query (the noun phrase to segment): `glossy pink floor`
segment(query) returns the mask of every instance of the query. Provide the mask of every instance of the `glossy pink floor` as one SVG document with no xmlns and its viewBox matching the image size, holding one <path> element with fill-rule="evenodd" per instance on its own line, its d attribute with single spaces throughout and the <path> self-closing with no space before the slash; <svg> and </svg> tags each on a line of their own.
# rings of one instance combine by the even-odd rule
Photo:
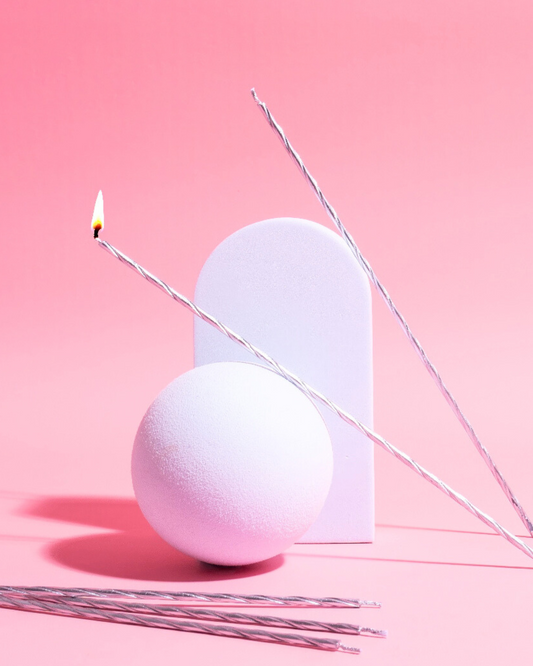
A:
<svg viewBox="0 0 533 666">
<path fill-rule="evenodd" d="M 426 348 L 525 507 L 533 515 L 530 401 L 533 370 L 531 297 L 533 90 L 531 86 L 533 10 L 529 2 L 411 1 L 182 2 L 26 0 L 3 8 L 1 25 L 0 204 L 2 210 L 0 365 L 0 583 L 140 587 L 288 594 L 361 596 L 382 601 L 382 610 L 304 612 L 306 617 L 358 622 L 389 629 L 388 640 L 353 639 L 362 650 L 361 664 L 408 666 L 524 661 L 530 650 L 533 562 L 382 451 L 376 451 L 377 533 L 374 545 L 297 546 L 264 565 L 241 570 L 210 569 L 168 548 L 147 526 L 133 500 L 129 469 L 132 441 L 143 413 L 160 389 L 192 365 L 192 317 L 92 244 L 89 223 L 97 190 L 105 191 L 107 240 L 190 296 L 201 265 L 218 242 L 243 225 L 279 215 L 330 223 L 250 99 L 252 85 L 270 106 Z M 0 610 L 0 640 L 5 664 L 57 665 L 175 663 L 327 664 L 355 657 L 225 639 Z M 375 298 L 375 428 L 511 529 L 523 535 L 522 526 L 381 302 Z"/>
</svg>

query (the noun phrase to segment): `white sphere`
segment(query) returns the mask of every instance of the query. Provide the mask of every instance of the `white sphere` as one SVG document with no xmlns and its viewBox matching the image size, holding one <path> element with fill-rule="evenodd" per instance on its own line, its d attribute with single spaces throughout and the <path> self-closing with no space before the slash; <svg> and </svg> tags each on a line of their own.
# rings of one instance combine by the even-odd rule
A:
<svg viewBox="0 0 533 666">
<path fill-rule="evenodd" d="M 178 377 L 162 391 L 145 414 L 136 435 L 132 459 L 132 475 L 135 494 L 143 514 L 159 535 L 177 549 L 206 562 L 222 565 L 243 565 L 264 560 L 281 552 L 296 541 L 316 519 L 327 497 L 333 472 L 333 458 L 329 435 L 321 415 L 312 402 L 290 383 L 264 367 L 247 363 L 224 362 L 200 366 Z"/>
</svg>

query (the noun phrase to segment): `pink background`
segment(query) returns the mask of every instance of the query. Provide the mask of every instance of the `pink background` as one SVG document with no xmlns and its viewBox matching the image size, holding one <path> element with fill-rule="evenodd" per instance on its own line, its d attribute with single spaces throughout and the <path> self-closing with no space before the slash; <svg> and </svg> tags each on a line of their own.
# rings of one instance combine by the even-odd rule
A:
<svg viewBox="0 0 533 666">
<path fill-rule="evenodd" d="M 430 354 L 525 507 L 533 513 L 530 389 L 533 372 L 531 303 L 533 50 L 533 7 L 527 0 L 489 1 L 412 0 L 187 2 L 24 0 L 3 6 L 0 27 L 0 167 L 2 227 L 0 362 L 0 559 L 4 584 L 101 585 L 289 594 L 362 596 L 383 601 L 382 611 L 308 612 L 305 616 L 359 622 L 390 629 L 389 640 L 355 639 L 365 664 L 492 664 L 526 657 L 530 650 L 533 563 L 382 451 L 377 451 L 377 537 L 373 546 L 297 546 L 268 564 L 243 571 L 212 570 L 171 550 L 147 527 L 133 500 L 129 469 L 130 450 L 137 426 L 150 401 L 171 379 L 192 366 L 192 317 L 96 247 L 88 225 L 97 191 L 104 189 L 108 240 L 189 296 L 207 254 L 230 232 L 261 219 L 289 215 L 330 223 L 250 99 L 252 85 L 270 106 Z M 525 531 L 381 303 L 375 298 L 375 428 L 520 535 Z M 329 663 L 350 657 L 293 648 L 0 610 L 0 638 L 5 664 L 174 664 L 177 658 L 202 663 Z"/>
</svg>

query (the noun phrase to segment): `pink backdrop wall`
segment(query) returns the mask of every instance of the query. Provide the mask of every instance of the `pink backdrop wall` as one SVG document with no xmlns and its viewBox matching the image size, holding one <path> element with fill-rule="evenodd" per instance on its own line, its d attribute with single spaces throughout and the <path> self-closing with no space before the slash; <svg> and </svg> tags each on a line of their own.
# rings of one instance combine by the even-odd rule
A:
<svg viewBox="0 0 533 666">
<path fill-rule="evenodd" d="M 313 1 L 187 2 L 25 0 L 4 6 L 0 26 L 0 209 L 2 215 L 0 365 L 0 558 L 4 583 L 167 585 L 263 592 L 357 594 L 380 598 L 385 609 L 364 619 L 391 629 L 391 639 L 364 643 L 366 664 L 397 664 L 488 663 L 525 657 L 532 608 L 529 560 L 498 539 L 481 535 L 485 527 L 379 450 L 377 454 L 377 544 L 349 549 L 295 547 L 277 565 L 242 577 L 208 574 L 191 561 L 180 560 L 153 537 L 135 511 L 129 473 L 130 446 L 142 414 L 162 387 L 192 365 L 192 317 L 94 246 L 88 226 L 97 190 L 105 191 L 107 239 L 189 296 L 202 263 L 222 238 L 244 225 L 269 217 L 292 216 L 330 223 L 252 102 L 251 87 L 268 103 L 430 354 L 526 508 L 533 512 L 530 388 L 533 371 L 531 297 L 533 106 L 533 9 L 530 2 Z M 375 299 L 376 429 L 513 530 L 523 533 L 522 527 L 382 304 Z M 149 654 L 173 664 L 177 649 L 196 651 L 197 663 L 206 663 L 216 653 L 223 662 L 276 659 L 316 663 L 338 657 L 288 649 L 1 611 L 0 636 L 11 663 L 143 663 Z"/>
</svg>

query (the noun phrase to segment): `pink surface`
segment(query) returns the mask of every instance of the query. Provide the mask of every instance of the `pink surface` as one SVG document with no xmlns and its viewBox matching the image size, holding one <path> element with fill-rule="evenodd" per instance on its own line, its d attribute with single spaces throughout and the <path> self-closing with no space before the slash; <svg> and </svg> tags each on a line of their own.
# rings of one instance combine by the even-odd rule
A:
<svg viewBox="0 0 533 666">
<path fill-rule="evenodd" d="M 296 546 L 261 570 L 229 571 L 209 570 L 166 547 L 146 526 L 133 501 L 128 461 L 138 423 L 156 393 L 192 364 L 192 318 L 90 243 L 89 223 L 96 194 L 101 187 L 106 198 L 106 238 L 190 296 L 202 262 L 221 239 L 242 226 L 268 217 L 295 216 L 330 224 L 248 96 L 252 84 L 271 107 L 431 355 L 525 507 L 533 514 L 530 379 L 533 373 L 531 293 L 531 202 L 533 11 L 530 2 L 362 2 L 52 2 L 29 0 L 4 6 L 1 21 L 0 192 L 3 222 L 1 277 L 0 556 L 3 583 L 164 587 L 270 593 L 359 595 L 383 601 L 382 611 L 338 612 L 335 616 L 390 629 L 389 640 L 356 639 L 366 664 L 426 665 L 512 662 L 530 654 L 532 562 L 381 451 L 376 454 L 377 533 L 373 546 Z M 375 428 L 513 530 L 524 531 L 382 304 L 375 299 Z M 4 661 L 11 664 L 175 663 L 177 656 L 199 663 L 329 663 L 349 656 L 0 610 L 0 636 Z"/>
</svg>

